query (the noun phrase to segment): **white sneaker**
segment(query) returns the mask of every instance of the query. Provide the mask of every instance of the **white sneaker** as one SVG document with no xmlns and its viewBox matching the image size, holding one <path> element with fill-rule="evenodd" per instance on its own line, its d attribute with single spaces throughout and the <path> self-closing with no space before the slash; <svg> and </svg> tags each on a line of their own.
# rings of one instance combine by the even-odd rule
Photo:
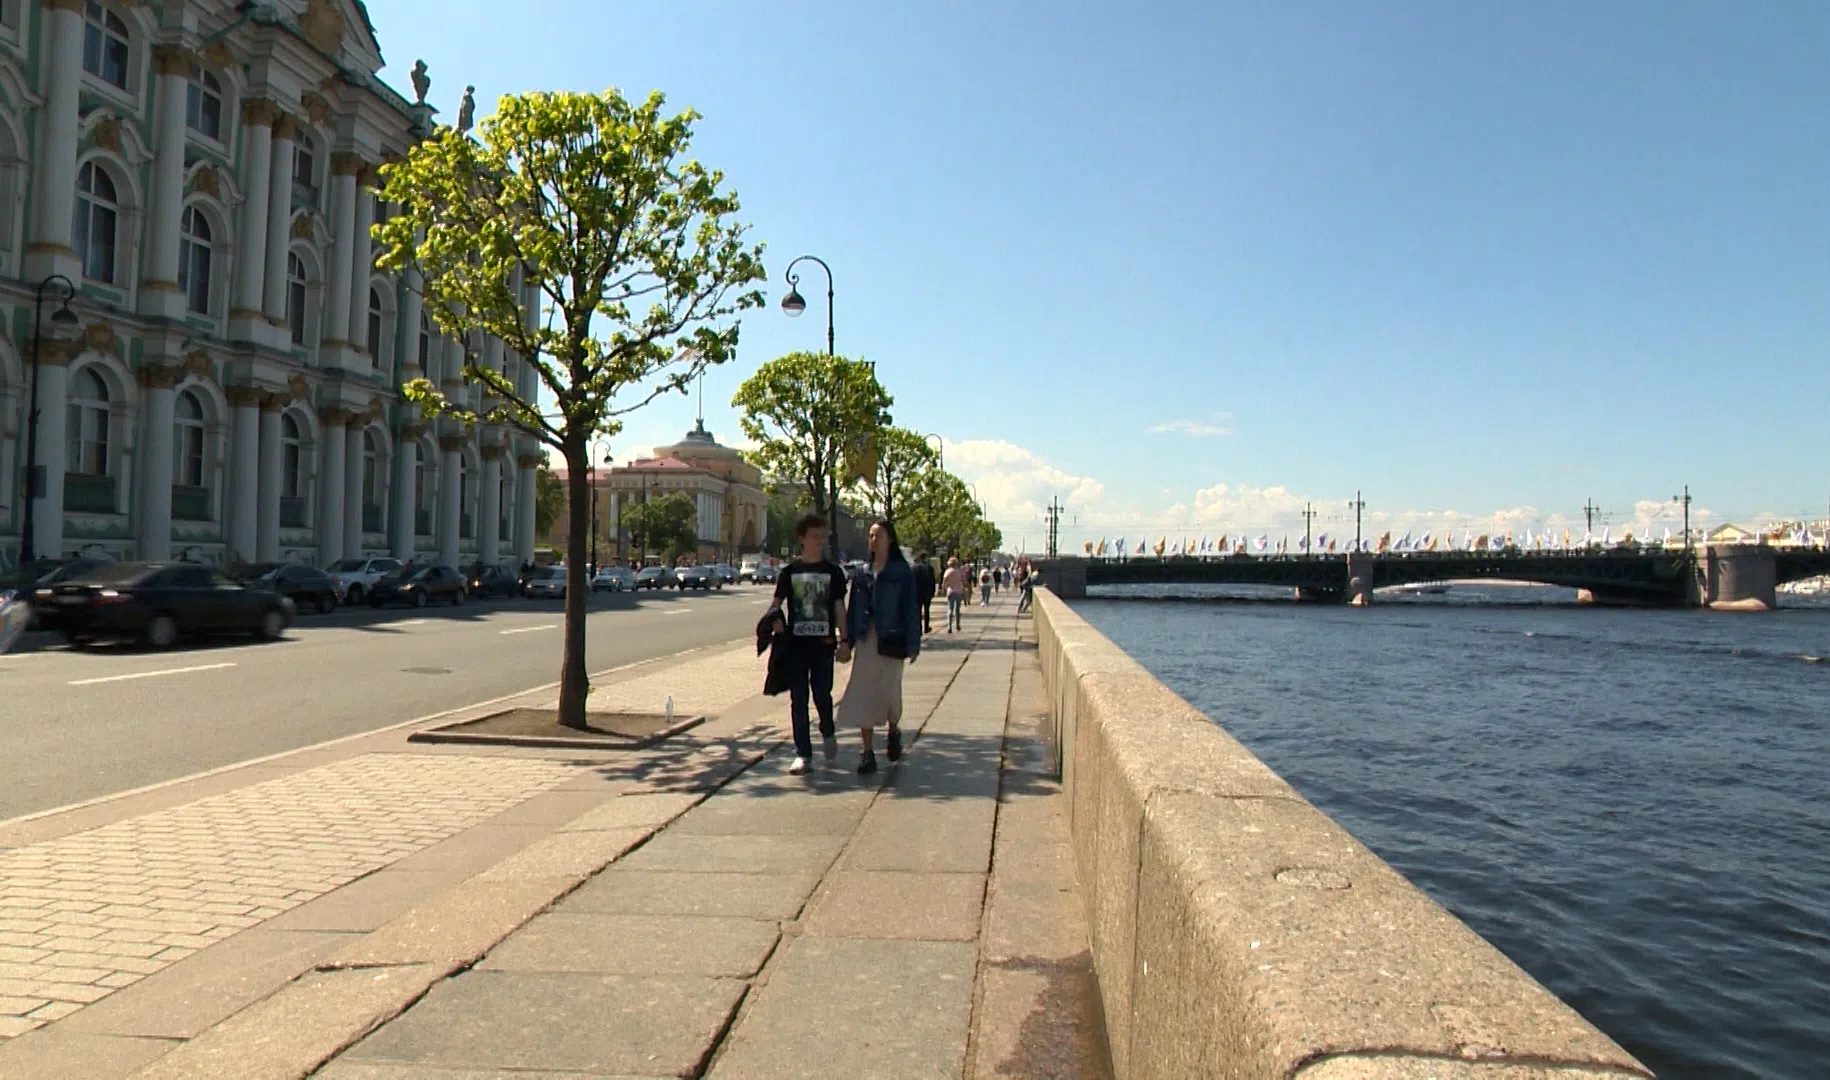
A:
<svg viewBox="0 0 1830 1080">
<path fill-rule="evenodd" d="M 809 765 L 808 759 L 800 756 L 796 756 L 793 761 L 788 770 L 789 775 L 802 775 L 807 772 Z"/>
<path fill-rule="evenodd" d="M 822 751 L 826 761 L 831 762 L 836 760 L 838 749 L 838 742 L 836 736 L 824 736 L 822 739 Z"/>
</svg>

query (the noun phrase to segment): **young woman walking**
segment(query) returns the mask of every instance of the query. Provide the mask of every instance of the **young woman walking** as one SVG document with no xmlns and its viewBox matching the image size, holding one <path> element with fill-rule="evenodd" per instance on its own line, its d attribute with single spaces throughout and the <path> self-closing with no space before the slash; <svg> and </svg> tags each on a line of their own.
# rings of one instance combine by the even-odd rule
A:
<svg viewBox="0 0 1830 1080">
<path fill-rule="evenodd" d="M 942 584 L 946 595 L 947 609 L 947 632 L 950 634 L 963 628 L 962 613 L 969 573 L 962 568 L 957 557 L 950 557 Z"/>
<path fill-rule="evenodd" d="M 837 658 L 843 662 L 849 659 L 852 665 L 848 683 L 838 711 L 842 724 L 860 729 L 862 753 L 857 773 L 867 776 L 877 770 L 872 733 L 877 724 L 888 724 L 887 754 L 892 762 L 901 758 L 902 669 L 905 662 L 914 662 L 920 650 L 921 628 L 914 574 L 906 560 L 892 524 L 879 520 L 869 528 L 870 568 L 855 576 L 846 613 L 845 637 Z"/>
</svg>

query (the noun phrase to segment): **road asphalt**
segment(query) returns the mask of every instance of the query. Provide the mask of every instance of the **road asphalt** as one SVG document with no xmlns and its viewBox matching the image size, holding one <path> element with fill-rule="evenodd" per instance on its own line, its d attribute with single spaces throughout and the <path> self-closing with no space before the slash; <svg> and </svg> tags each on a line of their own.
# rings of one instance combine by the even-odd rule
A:
<svg viewBox="0 0 1830 1080">
<path fill-rule="evenodd" d="M 0 821 L 392 725 L 557 681 L 563 616 L 561 602 L 516 599 L 416 610 L 341 609 L 327 616 L 302 615 L 279 643 L 199 642 L 164 651 L 114 645 L 73 651 L 44 634 L 29 634 L 16 651 L 0 657 Z M 740 586 L 712 592 L 652 592 L 594 595 L 587 627 L 588 670 L 596 672 L 747 636 L 771 593 L 768 586 Z"/>
</svg>

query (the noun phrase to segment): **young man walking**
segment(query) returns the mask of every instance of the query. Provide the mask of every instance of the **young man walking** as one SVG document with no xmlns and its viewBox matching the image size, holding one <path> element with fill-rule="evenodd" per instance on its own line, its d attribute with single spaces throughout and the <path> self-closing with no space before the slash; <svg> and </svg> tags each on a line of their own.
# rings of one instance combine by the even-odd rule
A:
<svg viewBox="0 0 1830 1080">
<path fill-rule="evenodd" d="M 794 532 L 801 549 L 797 558 L 780 572 L 770 611 L 782 613 L 787 627 L 789 656 L 787 672 L 795 757 L 789 771 L 793 776 L 806 773 L 812 758 L 809 697 L 818 713 L 825 757 L 830 761 L 836 757 L 837 748 L 832 695 L 835 653 L 840 629 L 845 625 L 846 572 L 824 556 L 828 524 L 818 513 L 808 513 L 797 522 Z"/>
</svg>

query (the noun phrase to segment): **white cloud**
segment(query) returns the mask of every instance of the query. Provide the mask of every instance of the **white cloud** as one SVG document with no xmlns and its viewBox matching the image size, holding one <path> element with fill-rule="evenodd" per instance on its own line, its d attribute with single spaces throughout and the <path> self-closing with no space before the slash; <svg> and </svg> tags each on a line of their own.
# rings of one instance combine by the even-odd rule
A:
<svg viewBox="0 0 1830 1080">
<path fill-rule="evenodd" d="M 1210 421 L 1177 419 L 1157 424 L 1147 429 L 1148 434 L 1181 434 L 1199 438 L 1227 436 L 1233 434 L 1230 428 Z M 1215 419 L 1225 419 L 1228 414 L 1215 414 Z"/>
</svg>

